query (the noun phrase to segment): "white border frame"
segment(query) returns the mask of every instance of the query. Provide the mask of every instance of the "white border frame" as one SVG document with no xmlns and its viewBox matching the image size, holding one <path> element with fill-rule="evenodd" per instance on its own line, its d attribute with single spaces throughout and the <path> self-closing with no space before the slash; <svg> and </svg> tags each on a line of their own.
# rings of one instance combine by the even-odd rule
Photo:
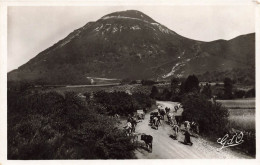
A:
<svg viewBox="0 0 260 165">
<path fill-rule="evenodd" d="M 260 78 L 260 68 L 257 64 L 260 63 L 260 32 L 260 0 L 190 0 L 127 0 L 78 0 L 74 1 L 66 0 L 44 0 L 46 1 L 38 0 L 0 0 L 0 72 L 0 164 L 45 164 L 47 163 L 51 165 L 54 164 L 84 164 L 88 163 L 93 164 L 98 164 L 103 163 L 117 165 L 125 164 L 136 163 L 146 165 L 156 165 L 160 163 L 166 164 L 179 163 L 186 165 L 191 163 L 196 165 L 205 164 L 219 165 L 220 164 L 245 164 L 249 163 L 253 165 L 260 165 L 259 155 L 260 137 L 259 135 L 260 121 L 257 120 L 260 119 L 260 111 L 258 111 L 259 103 L 260 103 L 259 96 L 259 90 L 258 86 Z M 144 5 L 150 6 L 151 5 L 167 5 L 171 6 L 176 5 L 242 5 L 249 5 L 254 4 L 256 8 L 256 19 L 255 23 L 256 35 L 256 140 L 257 140 L 256 145 L 257 152 L 256 155 L 256 159 L 241 159 L 243 160 L 231 159 L 227 160 L 221 159 L 186 159 L 154 160 L 156 159 L 148 160 L 59 160 L 37 161 L 33 160 L 27 161 L 19 161 L 7 160 L 7 52 L 7 10 L 8 6 L 105 6 L 114 6 L 127 5 L 131 6 Z"/>
</svg>

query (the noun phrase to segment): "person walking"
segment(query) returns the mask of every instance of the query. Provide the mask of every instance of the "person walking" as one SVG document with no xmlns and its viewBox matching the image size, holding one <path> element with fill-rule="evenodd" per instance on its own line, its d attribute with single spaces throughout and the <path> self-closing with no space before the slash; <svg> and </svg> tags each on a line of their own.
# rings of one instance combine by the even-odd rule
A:
<svg viewBox="0 0 260 165">
<path fill-rule="evenodd" d="M 157 124 L 158 126 L 161 125 L 161 117 L 158 113 L 157 118 Z"/>
<path fill-rule="evenodd" d="M 126 130 L 126 135 L 129 136 L 130 136 L 132 129 L 132 125 L 130 120 L 127 120 L 127 123 L 125 127 L 124 127 Z"/>
<path fill-rule="evenodd" d="M 190 138 L 191 134 L 188 128 L 185 128 L 185 131 L 184 136 L 185 136 L 184 140 L 184 144 L 191 145 L 193 145 L 193 143 L 192 143 Z"/>
<path fill-rule="evenodd" d="M 132 118 L 130 122 L 131 122 L 132 128 L 131 127 L 131 132 L 135 132 L 135 127 L 136 129 L 137 122 L 135 118 Z"/>
<path fill-rule="evenodd" d="M 179 126 L 176 124 L 174 124 L 173 127 L 173 137 L 176 141 L 177 140 L 179 131 Z"/>
</svg>

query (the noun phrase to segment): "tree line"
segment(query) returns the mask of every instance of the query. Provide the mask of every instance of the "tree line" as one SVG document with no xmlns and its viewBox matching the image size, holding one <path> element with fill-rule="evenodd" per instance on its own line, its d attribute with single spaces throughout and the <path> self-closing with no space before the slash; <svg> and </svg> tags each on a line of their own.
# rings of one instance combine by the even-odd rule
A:
<svg viewBox="0 0 260 165">
<path fill-rule="evenodd" d="M 199 81 L 197 77 L 194 75 L 190 75 L 186 79 L 182 80 L 177 78 L 172 78 L 170 88 L 164 88 L 162 92 L 160 92 L 158 88 L 155 86 L 152 87 L 151 93 L 150 97 L 154 99 L 161 100 L 163 100 L 180 101 L 183 94 L 190 92 L 198 92 L 202 94 L 209 99 L 213 98 L 218 99 L 227 99 L 244 98 L 255 97 L 255 87 L 254 87 L 247 91 L 243 90 L 236 89 L 234 88 L 234 84 L 235 82 L 229 78 L 225 78 L 223 81 L 223 87 L 218 84 L 218 83 L 214 86 L 210 85 L 210 83 L 206 83 L 205 85 L 199 85 Z"/>
</svg>

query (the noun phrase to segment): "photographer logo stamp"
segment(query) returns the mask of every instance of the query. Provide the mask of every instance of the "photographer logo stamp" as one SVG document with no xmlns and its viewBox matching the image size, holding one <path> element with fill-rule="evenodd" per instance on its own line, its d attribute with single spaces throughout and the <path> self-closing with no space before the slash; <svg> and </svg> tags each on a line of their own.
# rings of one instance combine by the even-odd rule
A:
<svg viewBox="0 0 260 165">
<path fill-rule="evenodd" d="M 218 139 L 217 142 L 218 143 L 221 145 L 221 148 L 217 149 L 217 151 L 221 151 L 224 147 L 225 148 L 233 146 L 236 146 L 243 143 L 244 142 L 243 137 L 243 135 L 244 137 L 243 132 L 239 132 L 241 133 L 236 133 L 232 136 L 231 136 L 228 134 L 227 134 L 223 137 Z"/>
</svg>

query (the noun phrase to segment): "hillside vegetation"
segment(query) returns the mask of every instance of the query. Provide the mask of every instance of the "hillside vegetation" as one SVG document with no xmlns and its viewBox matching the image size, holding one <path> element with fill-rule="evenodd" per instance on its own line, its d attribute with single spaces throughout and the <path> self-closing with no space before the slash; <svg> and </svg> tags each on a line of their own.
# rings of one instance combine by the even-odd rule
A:
<svg viewBox="0 0 260 165">
<path fill-rule="evenodd" d="M 116 114 L 125 115 L 134 113 L 137 108 L 149 107 L 154 103 L 151 99 L 143 94 L 136 93 L 131 96 L 123 92 L 105 93 L 107 92 L 96 92 L 91 100 L 87 92 L 84 97 L 79 97 L 77 93 L 69 92 L 62 94 L 55 92 L 33 92 L 29 90 L 25 90 L 25 86 L 21 88 L 9 85 L 8 88 L 8 159 L 127 159 L 134 158 L 134 154 L 135 146 L 131 143 L 131 139 L 125 135 L 124 130 L 117 128 L 119 120 L 112 115 Z"/>
</svg>

